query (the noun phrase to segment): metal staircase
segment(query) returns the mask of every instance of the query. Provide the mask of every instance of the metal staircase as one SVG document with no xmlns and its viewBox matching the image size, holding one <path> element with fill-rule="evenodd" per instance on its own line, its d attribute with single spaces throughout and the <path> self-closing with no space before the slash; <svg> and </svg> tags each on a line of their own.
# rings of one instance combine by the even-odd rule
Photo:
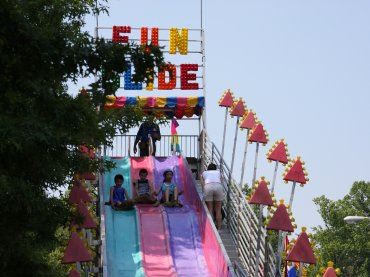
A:
<svg viewBox="0 0 370 277">
<path fill-rule="evenodd" d="M 226 251 L 231 263 L 234 265 L 237 260 L 237 256 L 236 245 L 233 240 L 232 235 L 226 223 L 226 220 L 224 220 L 221 230 L 218 230 L 219 235 L 222 241 L 224 247 Z M 201 197 L 203 200 L 203 194 L 200 182 L 198 180 L 198 184 L 197 189 L 198 193 Z"/>
<path fill-rule="evenodd" d="M 220 236 L 227 253 L 229 258 L 233 265 L 237 261 L 238 257 L 237 256 L 236 244 L 235 244 L 231 233 L 226 224 L 225 223 L 220 231 L 219 229 L 219 234 Z"/>
<path fill-rule="evenodd" d="M 221 172 L 222 178 L 222 182 L 227 198 L 223 204 L 223 212 L 226 217 L 226 222 L 224 222 L 223 229 L 219 231 L 221 239 L 238 276 L 256 276 L 255 273 L 257 249 L 258 227 L 258 220 L 252 208 L 246 200 L 244 195 L 240 188 L 230 174 L 230 170 L 226 163 L 224 162 L 218 149 L 210 140 L 204 130 L 200 137 L 199 149 L 201 166 L 200 172 L 204 171 L 207 165 L 212 162 L 217 165 Z M 275 276 L 275 257 L 272 250 L 271 245 L 267 244 L 270 250 L 265 257 L 265 247 L 260 248 L 260 261 L 258 267 L 258 276 Z M 261 245 L 265 245 L 266 229 L 263 227 L 261 234 Z"/>
</svg>

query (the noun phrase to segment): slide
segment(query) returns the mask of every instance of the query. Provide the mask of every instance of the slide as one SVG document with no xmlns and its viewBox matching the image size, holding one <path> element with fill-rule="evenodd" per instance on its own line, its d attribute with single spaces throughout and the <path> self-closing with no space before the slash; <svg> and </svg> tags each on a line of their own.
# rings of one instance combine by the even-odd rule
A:
<svg viewBox="0 0 370 277">
<path fill-rule="evenodd" d="M 200 234 L 196 217 L 191 209 L 186 208 L 176 211 L 166 208 L 167 213 L 171 246 L 171 250 L 178 276 L 210 276 L 207 267 L 203 253 Z"/>
<path fill-rule="evenodd" d="M 163 207 L 152 207 L 152 205 L 137 205 L 137 209 L 139 214 L 139 230 L 141 238 L 141 245 L 143 256 L 143 263 L 146 276 L 177 276 L 174 267 L 173 260 L 171 256 L 170 249 L 168 229 Z M 154 177 L 153 166 L 153 157 L 147 157 L 145 158 L 131 158 L 131 173 L 133 177 L 133 180 L 139 178 L 139 173 L 140 169 L 144 168 L 148 170 L 148 179 L 153 182 Z"/>
<path fill-rule="evenodd" d="M 154 277 L 165 276 L 171 277 L 178 276 L 175 271 L 173 260 L 171 256 L 168 229 L 164 213 L 164 209 L 160 207 L 141 206 L 138 210 L 139 211 L 140 225 L 141 244 L 143 255 L 143 263 L 146 276 Z"/>
<path fill-rule="evenodd" d="M 145 276 L 142 265 L 142 259 L 139 244 L 139 238 L 137 230 L 137 219 L 135 210 L 123 212 L 111 209 L 110 206 L 105 206 L 104 209 L 105 215 L 107 264 L 108 274 L 109 277 L 133 276 L 138 277 Z M 130 167 L 130 158 L 109 158 L 107 159 L 116 162 L 116 168 L 105 174 L 104 183 L 104 202 L 109 201 L 109 195 L 110 187 L 114 185 L 114 177 L 117 173 L 123 175 L 124 179 L 124 186 L 131 198 L 132 193 Z"/>
<path fill-rule="evenodd" d="M 135 211 L 125 212 L 113 212 L 107 205 L 105 209 L 106 223 L 106 248 L 108 276 L 192 276 L 232 276 L 212 223 L 208 217 L 203 204 L 196 190 L 196 185 L 185 158 L 174 156 L 161 158 L 148 157 L 144 158 L 129 158 L 111 159 L 117 162 L 117 167 L 105 176 L 104 197 L 108 197 L 110 184 L 114 185 L 112 180 L 117 172 L 125 176 L 124 186 L 132 194 L 132 182 L 140 177 L 138 173 L 141 168 L 146 168 L 149 173 L 148 177 L 154 184 L 157 191 L 163 182 L 163 172 L 170 168 L 174 173 L 173 181 L 178 185 L 179 191 L 184 191 L 179 200 L 185 205 L 181 208 L 154 207 L 150 205 L 137 205 Z"/>
<path fill-rule="evenodd" d="M 189 202 L 184 193 L 180 198 L 180 200 L 184 206 L 183 208 L 165 208 L 167 216 L 168 226 L 170 238 L 171 251 L 175 266 L 178 276 L 209 276 L 206 265 L 201 244 L 201 239 L 198 224 L 195 213 L 188 204 Z M 155 158 L 154 163 L 155 183 L 158 188 L 163 182 L 163 172 L 168 169 L 171 169 L 174 173 L 173 181 L 178 187 L 179 191 L 185 192 L 184 178 L 180 166 L 181 162 L 181 158 L 174 156 L 167 158 Z"/>
</svg>

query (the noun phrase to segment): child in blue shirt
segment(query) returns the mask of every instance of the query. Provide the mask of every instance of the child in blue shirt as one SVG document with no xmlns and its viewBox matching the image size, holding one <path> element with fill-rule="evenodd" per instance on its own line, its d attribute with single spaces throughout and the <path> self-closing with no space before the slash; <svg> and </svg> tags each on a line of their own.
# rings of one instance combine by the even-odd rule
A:
<svg viewBox="0 0 370 277">
<path fill-rule="evenodd" d="M 162 192 L 161 203 L 164 203 L 164 206 L 173 207 L 182 207 L 182 205 L 178 200 L 178 196 L 179 194 L 178 189 L 176 184 L 172 182 L 173 174 L 172 170 L 166 170 L 163 174 L 164 179 L 162 184 L 158 192 L 155 192 L 155 195 L 159 195 Z"/>
<path fill-rule="evenodd" d="M 129 199 L 127 191 L 122 187 L 123 182 L 124 178 L 121 174 L 119 174 L 114 177 L 115 186 L 112 186 L 110 190 L 110 200 L 109 202 L 112 208 L 116 210 L 129 210 L 133 208 L 133 202 Z"/>
</svg>

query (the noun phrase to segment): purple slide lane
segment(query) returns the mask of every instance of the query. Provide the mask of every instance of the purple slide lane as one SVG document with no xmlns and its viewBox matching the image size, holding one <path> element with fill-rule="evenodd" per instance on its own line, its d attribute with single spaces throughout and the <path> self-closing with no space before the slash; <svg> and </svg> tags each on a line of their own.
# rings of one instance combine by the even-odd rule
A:
<svg viewBox="0 0 370 277">
<path fill-rule="evenodd" d="M 169 228 L 172 256 L 174 260 L 175 266 L 178 276 L 209 276 L 206 262 L 204 257 L 199 229 L 196 217 L 193 211 L 183 207 L 182 210 L 166 208 Z"/>
<path fill-rule="evenodd" d="M 189 205 L 186 205 L 191 201 L 182 195 L 179 200 L 184 204 L 184 208 L 166 208 L 165 210 L 167 215 L 168 225 L 168 229 L 170 237 L 171 252 L 178 276 L 210 276 L 207 268 L 207 264 L 203 252 L 201 237 L 196 211 Z M 184 183 L 183 173 L 180 167 L 181 158 L 174 156 L 166 158 L 156 158 L 154 161 L 154 181 L 158 190 L 163 181 L 163 172 L 168 169 L 171 169 L 174 173 L 173 183 L 176 183 L 180 191 L 188 189 Z"/>
</svg>

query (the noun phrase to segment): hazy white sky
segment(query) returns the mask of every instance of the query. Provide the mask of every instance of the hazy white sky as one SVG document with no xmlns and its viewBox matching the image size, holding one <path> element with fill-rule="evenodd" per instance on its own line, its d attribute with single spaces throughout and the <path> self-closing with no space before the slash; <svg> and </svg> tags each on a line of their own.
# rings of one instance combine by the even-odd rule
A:
<svg viewBox="0 0 370 277">
<path fill-rule="evenodd" d="M 258 175 L 271 180 L 274 166 L 266 162 L 265 153 L 276 139 L 286 138 L 292 158 L 300 154 L 306 163 L 310 181 L 304 188 L 297 187 L 293 207 L 293 213 L 298 225 L 311 227 L 320 224 L 321 220 L 312 199 L 323 194 L 332 199 L 342 198 L 348 191 L 355 180 L 370 180 L 370 111 L 368 107 L 370 103 L 370 2 L 363 0 L 317 0 L 303 1 L 297 0 L 261 1 L 240 0 L 236 1 L 204 0 L 204 26 L 206 38 L 207 110 L 208 133 L 217 145 L 221 145 L 224 110 L 218 107 L 217 102 L 224 90 L 230 88 L 236 96 L 244 98 L 248 107 L 255 111 L 270 135 L 270 144 L 262 149 L 259 161 Z M 119 25 L 144 26 L 200 28 L 200 0 L 175 1 L 163 0 L 119 1 L 109 1 L 110 16 L 101 16 L 100 24 L 106 26 Z M 288 202 L 291 185 L 282 182 L 280 171 L 276 187 L 277 198 L 285 198 Z M 245 133 L 239 133 L 235 177 L 239 180 Z M 230 161 L 232 140 L 234 133 L 235 119 L 231 119 L 228 130 L 226 159 Z M 247 182 L 251 183 L 255 145 L 249 146 Z M 180 135 L 196 133 L 197 125 L 192 128 L 187 124 L 179 128 Z M 89 17 L 86 28 L 93 33 L 95 21 Z M 192 56 L 188 55 L 183 61 L 193 62 Z M 152 95 L 164 95 L 153 91 Z M 177 97 L 185 92 L 176 92 Z"/>
</svg>

